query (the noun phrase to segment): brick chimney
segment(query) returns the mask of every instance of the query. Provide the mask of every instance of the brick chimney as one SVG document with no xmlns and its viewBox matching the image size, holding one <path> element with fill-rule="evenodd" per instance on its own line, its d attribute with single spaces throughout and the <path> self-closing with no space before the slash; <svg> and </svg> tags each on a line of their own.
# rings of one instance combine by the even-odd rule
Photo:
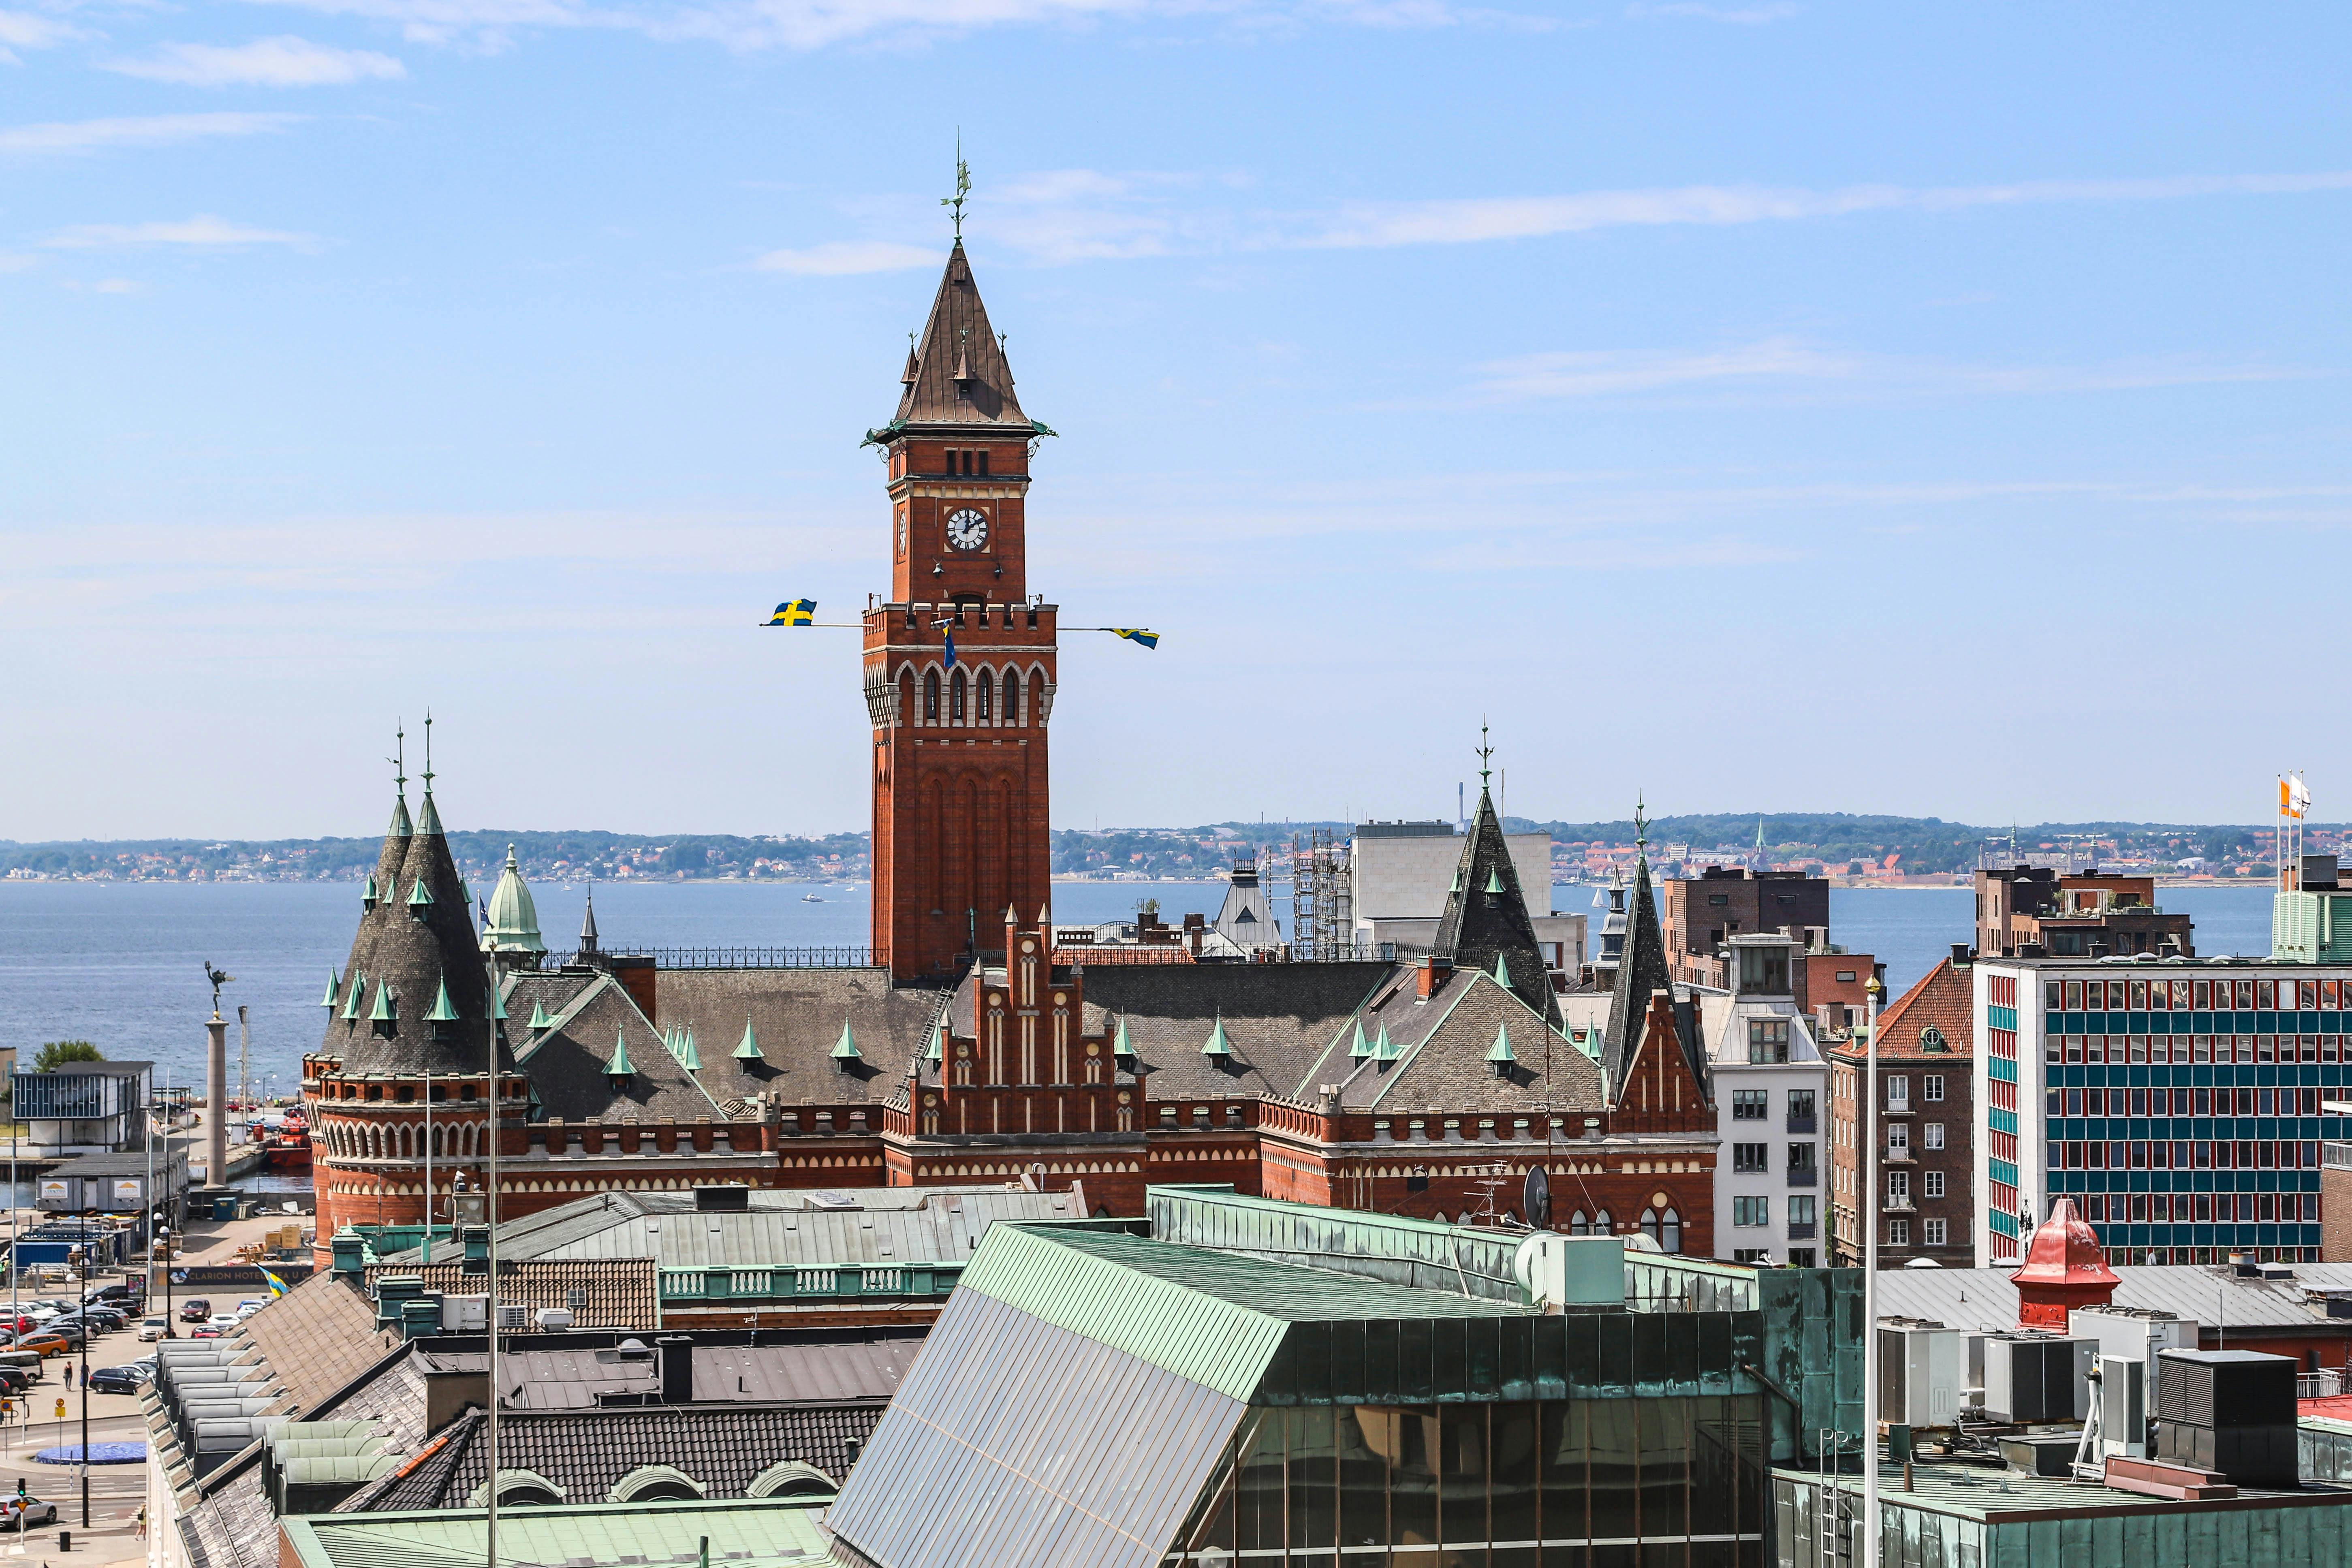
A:
<svg viewBox="0 0 2352 1568">
<path fill-rule="evenodd" d="M 1441 987 L 1451 973 L 1453 965 L 1450 958 L 1433 954 L 1424 957 L 1417 973 L 1417 995 L 1423 1000 L 1427 1000 Z"/>
<path fill-rule="evenodd" d="M 2079 1216 L 2070 1198 L 2060 1197 L 2032 1237 L 2024 1266 L 2010 1277 L 2020 1291 L 2020 1326 L 2066 1333 L 2070 1311 L 2074 1308 L 2108 1303 L 2120 1279 L 2106 1264 L 2092 1227 Z"/>
</svg>

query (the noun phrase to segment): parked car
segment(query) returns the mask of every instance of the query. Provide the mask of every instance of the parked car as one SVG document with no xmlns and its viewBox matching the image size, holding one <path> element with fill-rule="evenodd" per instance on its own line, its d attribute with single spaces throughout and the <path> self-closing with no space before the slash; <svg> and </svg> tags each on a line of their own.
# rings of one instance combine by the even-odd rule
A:
<svg viewBox="0 0 2352 1568">
<path fill-rule="evenodd" d="M 149 1317 L 141 1321 L 137 1338 L 142 1342 L 157 1342 L 170 1336 L 170 1320 L 161 1317 Z"/>
<path fill-rule="evenodd" d="M 212 1317 L 212 1303 L 205 1298 L 193 1298 L 180 1307 L 179 1316 L 182 1321 L 201 1322 Z"/>
<path fill-rule="evenodd" d="M 38 1378 L 37 1370 L 10 1365 L 0 1365 L 0 1394 L 19 1394 Z"/>
<path fill-rule="evenodd" d="M 89 1387 L 100 1393 L 135 1394 L 146 1382 L 151 1374 L 140 1371 L 136 1363 L 129 1365 L 96 1368 L 89 1375 Z"/>
<path fill-rule="evenodd" d="M 86 1321 L 95 1324 L 103 1331 L 110 1332 L 121 1328 L 129 1321 L 130 1313 L 119 1308 L 93 1303 L 82 1308 L 79 1315 Z"/>
<path fill-rule="evenodd" d="M 189 1331 L 189 1337 L 196 1340 L 214 1339 L 221 1338 L 222 1331 L 217 1325 L 216 1321 L 209 1320 L 205 1322 L 197 1325 Z"/>
<path fill-rule="evenodd" d="M 23 1525 L 37 1524 L 54 1525 L 58 1518 L 57 1505 L 29 1495 L 20 1497 L 13 1492 L 0 1494 L 0 1528 L 14 1530 Z"/>
<path fill-rule="evenodd" d="M 135 1308 L 143 1301 L 145 1295 L 144 1282 L 131 1281 L 119 1281 L 105 1285 L 87 1293 L 88 1299 L 114 1303 L 125 1304 Z"/>
<path fill-rule="evenodd" d="M 44 1358 L 65 1354 L 79 1345 L 79 1335 L 70 1341 L 66 1335 L 44 1331 L 37 1331 L 17 1340 L 14 1348 L 39 1352 Z"/>
</svg>

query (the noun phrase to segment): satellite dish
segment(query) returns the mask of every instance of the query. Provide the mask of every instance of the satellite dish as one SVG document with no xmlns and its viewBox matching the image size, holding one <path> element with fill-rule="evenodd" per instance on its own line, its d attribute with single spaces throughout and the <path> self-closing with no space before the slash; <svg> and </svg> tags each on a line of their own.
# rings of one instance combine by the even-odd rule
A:
<svg viewBox="0 0 2352 1568">
<path fill-rule="evenodd" d="M 1529 1169 L 1526 1175 L 1523 1195 L 1523 1212 L 1530 1227 L 1538 1230 L 1549 1230 L 1551 1226 L 1551 1210 L 1548 1177 L 1544 1168 L 1538 1165 Z"/>
</svg>

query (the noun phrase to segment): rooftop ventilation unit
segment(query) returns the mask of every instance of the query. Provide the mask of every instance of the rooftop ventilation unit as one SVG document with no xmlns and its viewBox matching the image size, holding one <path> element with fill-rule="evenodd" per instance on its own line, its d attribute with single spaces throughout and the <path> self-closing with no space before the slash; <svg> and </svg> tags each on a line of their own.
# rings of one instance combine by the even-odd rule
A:
<svg viewBox="0 0 2352 1568">
<path fill-rule="evenodd" d="M 1989 1420 L 2015 1425 L 2077 1421 L 2087 1414 L 2086 1380 L 2098 1347 L 2094 1341 L 2040 1335 L 1990 1335 L 1985 1342 L 1984 1405 Z"/>
</svg>

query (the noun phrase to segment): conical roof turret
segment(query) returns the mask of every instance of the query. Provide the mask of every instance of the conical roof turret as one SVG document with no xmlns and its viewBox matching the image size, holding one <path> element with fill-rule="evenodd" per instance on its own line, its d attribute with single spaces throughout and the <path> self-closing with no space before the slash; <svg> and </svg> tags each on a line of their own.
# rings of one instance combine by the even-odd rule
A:
<svg viewBox="0 0 2352 1568">
<path fill-rule="evenodd" d="M 1497 813 L 1484 785 L 1432 948 L 1457 968 L 1486 971 L 1539 1016 L 1557 1026 L 1561 1016 Z"/>
<path fill-rule="evenodd" d="M 1036 428 L 1019 407 L 1002 341 L 992 331 L 960 237 L 950 251 L 932 308 L 902 376 L 905 389 L 892 422 L 894 426 L 952 426 L 1024 435 Z"/>
<path fill-rule="evenodd" d="M 1616 968 L 1608 1020 L 1603 1036 L 1601 1059 L 1612 1094 L 1625 1082 L 1626 1063 L 1637 1046 L 1653 995 L 1663 991 L 1671 995 L 1673 984 L 1646 857 L 1645 820 L 1637 806 L 1637 850 L 1622 947 Z M 1695 1076 L 1705 1081 L 1690 1040 L 1682 1042 Z"/>
<path fill-rule="evenodd" d="M 579 943 L 579 952 L 584 955 L 598 952 L 598 933 L 593 909 L 593 879 L 587 887 L 586 904 Z"/>
</svg>

